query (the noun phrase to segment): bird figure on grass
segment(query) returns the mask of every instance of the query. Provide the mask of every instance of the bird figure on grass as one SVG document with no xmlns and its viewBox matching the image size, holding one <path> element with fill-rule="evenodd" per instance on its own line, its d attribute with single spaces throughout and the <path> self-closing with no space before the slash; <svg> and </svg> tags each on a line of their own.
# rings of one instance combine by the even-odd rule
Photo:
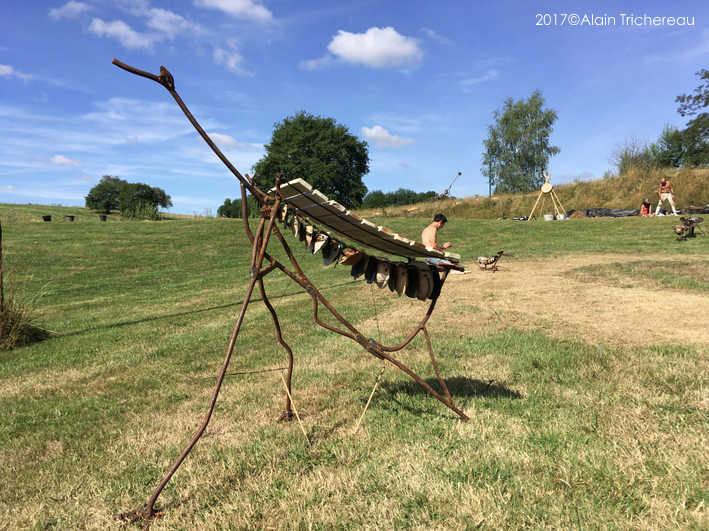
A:
<svg viewBox="0 0 709 531">
<path fill-rule="evenodd" d="M 482 256 L 477 259 L 477 264 L 480 269 L 486 271 L 490 271 L 494 272 L 499 269 L 503 269 L 509 271 L 509 269 L 501 266 L 497 265 L 498 262 L 502 256 L 508 256 L 512 257 L 515 255 L 508 254 L 503 251 L 499 251 L 498 253 L 491 257 L 486 257 Z"/>
</svg>

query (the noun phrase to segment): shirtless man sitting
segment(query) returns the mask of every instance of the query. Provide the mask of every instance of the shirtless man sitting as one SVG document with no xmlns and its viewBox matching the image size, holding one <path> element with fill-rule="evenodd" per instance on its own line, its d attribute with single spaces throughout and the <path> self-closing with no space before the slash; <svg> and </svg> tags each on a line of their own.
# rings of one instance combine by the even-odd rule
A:
<svg viewBox="0 0 709 531">
<path fill-rule="evenodd" d="M 422 243 L 426 246 L 442 252 L 446 249 L 450 248 L 453 244 L 449 242 L 446 242 L 441 245 L 437 243 L 437 232 L 442 229 L 447 221 L 446 215 L 440 214 L 436 214 L 433 219 L 433 221 L 422 233 Z M 437 265 L 442 262 L 445 263 L 450 263 L 448 260 L 430 257 L 425 260 L 432 265 Z"/>
</svg>

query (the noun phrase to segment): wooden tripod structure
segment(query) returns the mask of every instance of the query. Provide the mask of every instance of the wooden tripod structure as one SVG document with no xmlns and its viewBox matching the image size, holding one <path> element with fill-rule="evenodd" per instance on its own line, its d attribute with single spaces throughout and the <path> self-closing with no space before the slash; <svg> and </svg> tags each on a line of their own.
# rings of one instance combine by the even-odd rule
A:
<svg viewBox="0 0 709 531">
<path fill-rule="evenodd" d="M 548 174 L 544 173 L 546 180 L 542 186 L 536 202 L 527 220 L 531 220 L 536 209 L 540 199 L 542 199 L 542 203 L 540 211 L 543 213 L 546 199 L 547 196 L 549 196 L 553 204 L 557 216 L 561 216 L 567 212 L 563 207 L 550 182 L 551 169 Z"/>
<path fill-rule="evenodd" d="M 161 66 L 159 76 L 136 69 L 114 59 L 113 64 L 129 72 L 158 82 L 168 90 L 202 138 L 239 181 L 241 186 L 244 231 L 252 245 L 250 273 L 251 278 L 211 396 L 208 409 L 199 428 L 178 458 L 166 473 L 145 504 L 139 508 L 119 515 L 127 524 L 143 519 L 145 530 L 149 527 L 152 518 L 161 513 L 154 505 L 162 491 L 205 431 L 214 409 L 252 295 L 257 285 L 262 299 L 271 315 L 277 340 L 288 354 L 285 409 L 279 420 L 292 420 L 291 385 L 294 360 L 293 352 L 282 336 L 278 317 L 266 294 L 263 278 L 275 271 L 281 271 L 299 285 L 310 295 L 313 305 L 313 319 L 319 326 L 355 341 L 375 357 L 394 365 L 414 379 L 431 395 L 454 412 L 463 420 L 469 420 L 468 416 L 453 403 L 450 393 L 439 372 L 426 325 L 434 310 L 441 289 L 431 294 L 428 309 L 420 322 L 408 337 L 398 345 L 388 347 L 366 338 L 333 307 L 310 281 L 300 267 L 276 222 L 283 213 L 285 205 L 291 205 L 289 196 L 280 193 L 285 184 L 292 188 L 292 183 L 283 183 L 280 173 L 276 179 L 276 188 L 268 193 L 263 192 L 248 175 L 242 176 L 217 147 L 195 119 L 175 91 L 174 80 L 169 71 Z M 331 200 L 310 205 L 314 210 L 331 208 L 320 219 L 352 224 L 351 219 L 359 220 L 365 227 L 357 232 L 349 228 L 342 228 L 341 233 L 363 243 L 381 241 L 379 249 L 389 253 L 394 244 L 409 250 L 401 256 L 438 256 L 448 258 L 445 254 L 394 234 L 349 213 L 336 215 L 331 212 L 344 208 Z M 419 376 L 391 354 L 407 346 L 421 331 L 424 335 L 434 370 L 445 397 L 438 393 Z M 259 224 L 254 234 L 248 223 L 247 190 L 261 204 Z M 274 259 L 266 250 L 273 236 L 281 244 L 289 259 L 292 270 Z M 461 271 L 461 267 L 449 262 L 440 264 L 433 275 L 440 275 L 439 289 L 443 285 L 451 268 Z M 325 307 L 340 324 L 341 328 L 328 325 L 318 317 L 320 305 Z M 293 200 L 295 215 L 301 217 L 308 206 Z M 318 192 L 305 190 L 292 197 L 313 199 Z"/>
</svg>

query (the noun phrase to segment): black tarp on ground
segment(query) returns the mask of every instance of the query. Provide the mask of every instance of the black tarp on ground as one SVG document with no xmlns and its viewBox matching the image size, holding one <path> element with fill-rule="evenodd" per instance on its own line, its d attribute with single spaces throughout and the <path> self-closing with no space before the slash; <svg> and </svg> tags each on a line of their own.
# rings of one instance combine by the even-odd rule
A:
<svg viewBox="0 0 709 531">
<path fill-rule="evenodd" d="M 580 210 L 588 217 L 615 217 L 613 218 L 638 216 L 641 210 L 637 209 L 619 209 L 597 208 L 588 209 Z M 701 207 L 703 208 L 691 209 L 686 213 L 696 214 L 697 213 L 705 213 L 709 214 L 709 207 Z M 672 212 L 661 208 L 659 213 L 666 215 L 670 214 Z M 566 213 L 567 217 L 578 210 L 571 210 Z M 682 213 L 681 209 L 676 212 Z"/>
<path fill-rule="evenodd" d="M 625 209 L 590 208 L 592 209 L 588 209 L 580 210 L 588 217 L 623 217 L 638 216 L 641 210 Z M 571 210 L 566 213 L 567 217 L 578 210 Z"/>
</svg>

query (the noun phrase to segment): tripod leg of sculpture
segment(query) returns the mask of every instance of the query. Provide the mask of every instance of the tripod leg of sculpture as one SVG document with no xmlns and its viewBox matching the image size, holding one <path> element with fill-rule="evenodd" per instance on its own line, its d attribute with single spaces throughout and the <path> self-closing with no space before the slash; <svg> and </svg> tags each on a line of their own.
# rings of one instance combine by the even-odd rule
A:
<svg viewBox="0 0 709 531">
<path fill-rule="evenodd" d="M 254 240 L 252 256 L 258 256 L 256 263 L 252 265 L 252 278 L 249 284 L 225 357 L 214 387 L 207 412 L 200 427 L 191 440 L 170 469 L 165 475 L 158 486 L 152 494 L 146 505 L 136 511 L 138 515 L 145 518 L 147 528 L 149 519 L 155 515 L 154 504 L 162 491 L 204 432 L 211 418 L 236 342 L 248 305 L 257 281 L 262 279 L 260 272 L 264 252 L 259 252 L 259 243 L 264 249 L 268 242 L 268 233 L 264 235 L 263 230 L 264 220 L 263 217 Z M 273 227 L 273 218 L 269 224 L 269 231 Z"/>
<path fill-rule="evenodd" d="M 163 478 L 152 494 L 146 505 L 136 511 L 138 514 L 146 519 L 146 523 L 155 514 L 154 505 L 161 492 L 197 442 L 204 432 L 208 424 L 214 409 L 222 383 L 224 379 L 245 314 L 249 302 L 255 286 L 257 279 L 253 278 L 249 284 L 230 342 L 211 397 L 209 407 L 201 425 L 187 446 Z"/>
<path fill-rule="evenodd" d="M 259 278 L 259 286 L 262 299 L 271 314 L 278 341 L 288 354 L 288 370 L 286 382 L 287 387 L 286 400 L 286 407 L 279 420 L 292 420 L 292 411 L 290 398 L 289 394 L 293 392 L 291 387 L 294 359 L 292 351 L 288 344 L 283 340 L 278 318 L 274 309 L 267 297 L 264 286 L 263 280 Z"/>
</svg>

